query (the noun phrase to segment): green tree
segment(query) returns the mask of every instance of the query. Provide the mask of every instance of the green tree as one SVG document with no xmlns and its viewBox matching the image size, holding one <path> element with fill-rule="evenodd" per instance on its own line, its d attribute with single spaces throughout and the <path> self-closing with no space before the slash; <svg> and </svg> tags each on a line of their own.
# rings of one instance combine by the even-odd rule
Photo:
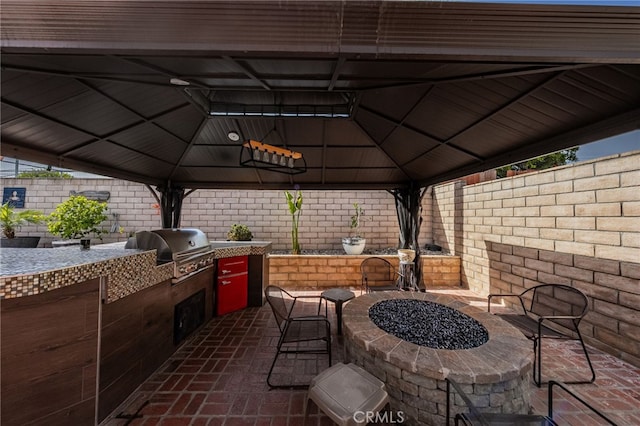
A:
<svg viewBox="0 0 640 426">
<path fill-rule="evenodd" d="M 59 204 L 53 212 L 48 216 L 48 229 L 51 234 L 59 236 L 66 239 L 75 239 L 87 237 L 92 234 L 100 238 L 106 231 L 98 227 L 107 217 L 104 212 L 107 210 L 107 203 L 90 200 L 83 196 L 72 196 L 67 200 Z"/>
<path fill-rule="evenodd" d="M 17 178 L 30 178 L 53 179 L 73 179 L 73 176 L 70 174 L 65 172 L 48 170 L 32 170 L 30 171 L 23 171 L 18 174 Z"/>
<path fill-rule="evenodd" d="M 580 147 L 577 147 L 561 151 L 542 156 L 523 162 L 513 164 L 496 169 L 498 179 L 506 176 L 508 170 L 542 170 L 553 167 L 564 165 L 568 163 L 577 161 L 577 153 Z"/>
</svg>

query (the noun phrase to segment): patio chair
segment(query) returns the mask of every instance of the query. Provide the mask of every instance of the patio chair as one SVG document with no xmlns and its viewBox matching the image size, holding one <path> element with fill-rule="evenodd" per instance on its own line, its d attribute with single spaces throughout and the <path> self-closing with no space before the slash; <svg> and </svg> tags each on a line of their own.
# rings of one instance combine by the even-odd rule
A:
<svg viewBox="0 0 640 426">
<path fill-rule="evenodd" d="M 533 341 L 534 356 L 533 379 L 539 388 L 542 383 L 542 339 L 547 338 L 571 340 L 579 340 L 591 373 L 590 380 L 570 381 L 564 381 L 571 384 L 594 383 L 596 375 L 579 329 L 579 324 L 588 311 L 588 298 L 582 291 L 570 286 L 559 284 L 542 284 L 528 289 L 519 294 L 488 294 L 488 311 L 491 312 L 491 301 L 493 297 L 518 299 L 521 312 L 514 314 L 499 314 L 499 316 L 522 331 L 525 336 Z"/>
<path fill-rule="evenodd" d="M 302 385 L 276 385 L 271 383 L 271 376 L 279 356 L 283 354 L 297 354 L 301 353 L 314 354 L 328 354 L 329 366 L 331 365 L 331 334 L 330 323 L 326 316 L 320 315 L 295 315 L 294 310 L 298 301 L 304 299 L 317 300 L 319 314 L 320 310 L 320 304 L 322 300 L 320 296 L 294 296 L 279 287 L 271 285 L 265 288 L 265 296 L 272 310 L 280 332 L 280 336 L 277 345 L 277 351 L 270 368 L 267 378 L 268 385 L 273 388 L 307 387 L 309 383 Z"/>
<path fill-rule="evenodd" d="M 560 388 L 568 394 L 572 400 L 576 400 L 590 411 L 598 416 L 609 424 L 616 426 L 615 423 L 567 387 L 564 383 L 553 380 L 549 381 L 548 397 L 548 415 L 535 414 L 483 413 L 475 406 L 468 395 L 464 393 L 459 383 L 452 379 L 446 378 L 446 390 L 447 394 L 446 409 L 446 426 L 450 426 L 451 416 L 451 396 L 455 397 L 455 393 L 461 398 L 467 408 L 468 412 L 457 413 L 454 418 L 456 426 L 461 424 L 469 426 L 474 425 L 500 425 L 547 426 L 563 424 L 557 422 L 554 418 L 554 387 Z"/>
<path fill-rule="evenodd" d="M 399 290 L 397 279 L 397 272 L 391 263 L 384 259 L 379 257 L 370 257 L 361 262 L 362 288 L 366 293 L 377 291 L 382 291 Z"/>
</svg>

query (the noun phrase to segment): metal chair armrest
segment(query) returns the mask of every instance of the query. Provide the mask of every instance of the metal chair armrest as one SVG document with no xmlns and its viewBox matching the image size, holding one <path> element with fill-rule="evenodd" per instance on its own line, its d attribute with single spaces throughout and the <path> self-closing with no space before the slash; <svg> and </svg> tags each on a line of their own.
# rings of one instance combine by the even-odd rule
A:
<svg viewBox="0 0 640 426">
<path fill-rule="evenodd" d="M 473 418 L 478 420 L 482 426 L 489 426 L 489 424 L 480 411 L 479 412 L 472 402 L 464 392 L 461 388 L 459 384 L 452 379 L 448 378 L 445 378 L 446 384 L 447 401 L 446 404 L 446 425 L 449 426 L 450 422 L 450 386 L 453 386 L 457 394 L 461 397 L 468 409 L 470 413 Z"/>
<path fill-rule="evenodd" d="M 495 294 L 490 294 L 487 296 L 488 300 L 488 312 L 491 312 L 491 299 L 494 297 L 517 297 L 520 301 L 521 306 L 522 306 L 524 311 L 526 312 L 526 309 L 524 308 L 524 304 L 520 294 L 512 294 L 514 293 L 508 294 L 503 294 L 493 293 Z"/>
<path fill-rule="evenodd" d="M 321 296 L 311 295 L 301 295 L 299 296 L 295 296 L 293 299 L 293 303 L 290 311 L 289 312 L 289 317 L 293 313 L 295 305 L 298 299 L 317 299 L 318 301 L 318 316 L 320 313 L 323 298 Z"/>
<path fill-rule="evenodd" d="M 325 316 L 321 315 L 312 315 L 308 316 L 300 316 L 292 317 L 287 320 L 291 321 L 320 321 L 329 322 L 329 321 Z"/>
<path fill-rule="evenodd" d="M 617 426 L 617 424 L 608 418 L 601 412 L 595 408 L 581 397 L 571 390 L 563 383 L 558 381 L 551 380 L 549 381 L 548 402 L 548 417 L 553 419 L 553 390 L 556 386 L 560 388 L 566 392 L 571 396 L 582 404 L 609 424 L 615 426 Z"/>
</svg>

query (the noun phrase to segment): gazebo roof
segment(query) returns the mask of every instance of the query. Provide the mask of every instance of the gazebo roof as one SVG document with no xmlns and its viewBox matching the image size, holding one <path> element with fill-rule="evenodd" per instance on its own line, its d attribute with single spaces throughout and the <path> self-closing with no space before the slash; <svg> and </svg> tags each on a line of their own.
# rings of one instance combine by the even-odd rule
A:
<svg viewBox="0 0 640 426">
<path fill-rule="evenodd" d="M 423 186 L 640 128 L 640 7 L 468 3 L 429 1 L 122 1 L 77 1 L 3 0 L 1 21 L 2 55 L 2 155 L 157 185 L 172 184 L 188 188 L 290 189 L 295 183 L 307 189 L 390 189 L 413 183 Z M 241 142 L 249 139 L 303 153 L 307 171 L 294 175 L 240 166 Z M 241 139 L 233 142 L 226 135 L 235 130 Z"/>
</svg>

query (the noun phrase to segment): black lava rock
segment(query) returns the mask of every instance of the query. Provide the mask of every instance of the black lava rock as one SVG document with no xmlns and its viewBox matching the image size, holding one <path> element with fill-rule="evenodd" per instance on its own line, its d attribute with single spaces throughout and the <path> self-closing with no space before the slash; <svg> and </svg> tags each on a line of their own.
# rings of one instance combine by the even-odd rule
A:
<svg viewBox="0 0 640 426">
<path fill-rule="evenodd" d="M 448 349 L 452 350 L 469 349 L 479 346 L 487 342 L 489 337 L 486 329 L 481 323 L 465 314 L 446 306 L 432 302 L 409 299 L 393 299 L 378 302 L 369 308 L 369 318 L 381 329 L 401 339 L 418 345 L 436 349 Z"/>
</svg>

